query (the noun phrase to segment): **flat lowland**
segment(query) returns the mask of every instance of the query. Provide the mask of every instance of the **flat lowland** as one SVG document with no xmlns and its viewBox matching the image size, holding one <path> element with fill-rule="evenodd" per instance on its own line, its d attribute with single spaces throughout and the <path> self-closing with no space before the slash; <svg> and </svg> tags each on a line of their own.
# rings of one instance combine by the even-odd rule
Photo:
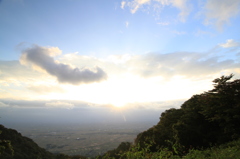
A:
<svg viewBox="0 0 240 159">
<path fill-rule="evenodd" d="M 53 125 L 49 124 L 43 125 L 20 126 L 16 129 L 21 132 L 21 134 L 28 137 L 32 139 L 41 147 L 46 149 L 51 152 L 56 153 L 61 153 L 69 155 L 82 155 L 86 156 L 91 157 L 102 154 L 109 150 L 116 148 L 121 142 L 133 142 L 137 135 L 139 133 L 147 129 L 153 125 L 150 123 L 124 123 L 106 124 L 100 123 L 102 124 L 75 124 Z"/>
</svg>

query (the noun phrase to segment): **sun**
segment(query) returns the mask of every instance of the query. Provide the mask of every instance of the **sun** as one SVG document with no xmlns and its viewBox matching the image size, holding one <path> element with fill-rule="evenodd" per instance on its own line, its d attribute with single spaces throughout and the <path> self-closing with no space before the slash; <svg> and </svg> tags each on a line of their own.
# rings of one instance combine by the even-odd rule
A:
<svg viewBox="0 0 240 159">
<path fill-rule="evenodd" d="M 123 101 L 117 101 L 116 99 L 116 101 L 109 103 L 115 107 L 120 108 L 124 108 L 122 107 L 126 106 L 127 103 Z"/>
</svg>

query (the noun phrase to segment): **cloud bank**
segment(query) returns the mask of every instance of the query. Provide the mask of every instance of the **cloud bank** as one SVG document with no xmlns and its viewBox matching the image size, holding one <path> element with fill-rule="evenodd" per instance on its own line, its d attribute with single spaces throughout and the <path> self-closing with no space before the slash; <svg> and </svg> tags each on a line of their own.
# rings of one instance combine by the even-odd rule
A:
<svg viewBox="0 0 240 159">
<path fill-rule="evenodd" d="M 45 106 L 50 107 L 56 108 L 60 108 L 73 109 L 74 108 L 74 104 L 66 102 L 60 101 L 54 101 L 56 102 L 51 102 L 45 103 Z"/>
<path fill-rule="evenodd" d="M 75 85 L 78 85 L 84 83 L 88 83 L 99 82 L 107 79 L 107 74 L 100 68 L 95 66 L 94 70 L 93 70 L 86 68 L 82 68 L 82 69 L 75 67 L 75 68 L 70 65 L 61 63 L 55 60 L 54 61 L 54 57 L 61 54 L 61 50 L 57 48 L 52 47 L 50 48 L 34 45 L 34 46 L 23 51 L 20 60 L 21 64 L 27 65 L 31 65 L 37 70 L 41 69 L 45 71 L 53 76 L 57 77 L 58 81 L 61 83 L 67 83 Z"/>
<path fill-rule="evenodd" d="M 207 90 L 211 88 L 211 81 L 215 78 L 232 73 L 235 74 L 235 78 L 239 78 L 240 72 L 239 50 L 240 46 L 239 41 L 232 38 L 214 45 L 209 51 L 203 52 L 186 51 L 169 53 L 153 52 L 142 54 L 130 54 L 112 55 L 100 58 L 91 56 L 84 56 L 73 53 L 62 55 L 55 60 L 54 58 L 62 52 L 57 48 L 48 48 L 36 46 L 30 48 L 24 51 L 21 58 L 21 62 L 26 65 L 32 65 L 35 69 L 42 70 L 45 72 L 36 71 L 24 65 L 20 65 L 18 61 L 12 62 L 0 62 L 0 85 L 1 83 L 0 95 L 1 99 L 18 99 L 39 100 L 43 99 L 48 100 L 56 100 L 52 103 L 44 106 L 57 107 L 64 104 L 56 101 L 63 100 L 79 100 L 99 104 L 103 104 L 124 105 L 129 103 L 142 102 L 154 102 L 168 100 L 184 99 L 189 97 L 194 94 Z M 95 83 L 84 85 L 62 85 L 56 81 L 56 77 L 61 79 L 63 75 L 75 75 L 71 73 L 74 69 L 71 65 L 79 68 L 97 65 L 108 73 L 108 81 L 99 83 Z M 71 79 L 74 77 L 66 77 L 64 82 L 77 84 Z M 66 106 L 71 110 L 72 105 L 78 106 L 74 103 L 68 101 Z M 64 73 L 63 66 L 67 68 L 68 74 Z M 7 105 L 0 104 L 2 107 Z M 51 76 L 48 74 L 54 74 Z"/>
<path fill-rule="evenodd" d="M 8 107 L 8 105 L 2 102 L 0 102 L 0 108 L 3 107 Z"/>
<path fill-rule="evenodd" d="M 218 56 L 212 57 L 208 57 L 207 52 L 206 54 L 191 52 L 173 52 L 175 53 L 162 54 L 150 53 L 143 56 L 136 56 L 129 61 L 128 62 L 129 68 L 134 72 L 144 77 L 148 77 L 161 76 L 167 78 L 171 78 L 177 75 L 189 77 L 193 77 L 212 74 L 227 69 L 232 68 L 236 66 L 234 61 L 229 59 L 221 60 Z"/>
<path fill-rule="evenodd" d="M 233 39 L 229 39 L 225 42 L 227 43 L 219 44 L 220 47 L 227 48 L 236 47 L 240 47 L 240 42 L 234 41 Z"/>
</svg>

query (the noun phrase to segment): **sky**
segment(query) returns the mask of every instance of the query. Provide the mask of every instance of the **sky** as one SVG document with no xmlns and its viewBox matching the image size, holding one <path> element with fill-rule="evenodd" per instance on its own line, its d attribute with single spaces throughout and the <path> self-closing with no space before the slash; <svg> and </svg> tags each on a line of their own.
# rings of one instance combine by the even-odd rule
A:
<svg viewBox="0 0 240 159">
<path fill-rule="evenodd" d="M 183 102 L 195 94 L 199 94 L 212 89 L 212 82 L 215 78 L 233 73 L 235 79 L 240 77 L 240 0 L 198 0 L 194 1 L 186 0 L 103 0 L 50 0 L 39 1 L 35 0 L 0 0 L 0 109 L 4 110 L 0 116 L 7 116 L 6 112 L 10 114 L 12 109 L 31 109 L 33 113 L 39 109 L 56 109 L 60 110 L 87 109 L 96 110 L 101 108 L 108 109 L 121 109 L 163 110 L 173 107 L 179 108 Z"/>
</svg>

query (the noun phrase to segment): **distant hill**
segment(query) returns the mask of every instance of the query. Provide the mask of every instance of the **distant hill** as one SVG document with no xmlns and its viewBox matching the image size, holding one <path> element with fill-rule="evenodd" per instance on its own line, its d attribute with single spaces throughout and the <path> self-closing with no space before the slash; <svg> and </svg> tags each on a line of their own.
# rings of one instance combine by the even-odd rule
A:
<svg viewBox="0 0 240 159">
<path fill-rule="evenodd" d="M 49 152 L 48 152 L 44 149 L 39 147 L 32 139 L 22 136 L 20 133 L 15 130 L 6 128 L 2 125 L 0 125 L 0 129 L 1 133 L 0 135 L 0 139 L 2 142 L 5 141 L 5 146 L 3 145 L 1 145 L 5 147 L 2 151 L 1 158 L 5 159 L 31 159 L 35 158 L 50 159 L 55 159 L 55 156 Z M 9 142 L 9 144 L 6 144 L 6 142 Z"/>
<path fill-rule="evenodd" d="M 21 133 L 20 133 L 13 129 L 10 129 L 6 128 L 2 125 L 0 125 L 0 158 L 3 159 L 84 159 L 87 157 L 79 156 L 69 156 L 62 154 L 53 154 L 40 147 L 31 139 L 27 137 L 22 136 Z"/>
</svg>

